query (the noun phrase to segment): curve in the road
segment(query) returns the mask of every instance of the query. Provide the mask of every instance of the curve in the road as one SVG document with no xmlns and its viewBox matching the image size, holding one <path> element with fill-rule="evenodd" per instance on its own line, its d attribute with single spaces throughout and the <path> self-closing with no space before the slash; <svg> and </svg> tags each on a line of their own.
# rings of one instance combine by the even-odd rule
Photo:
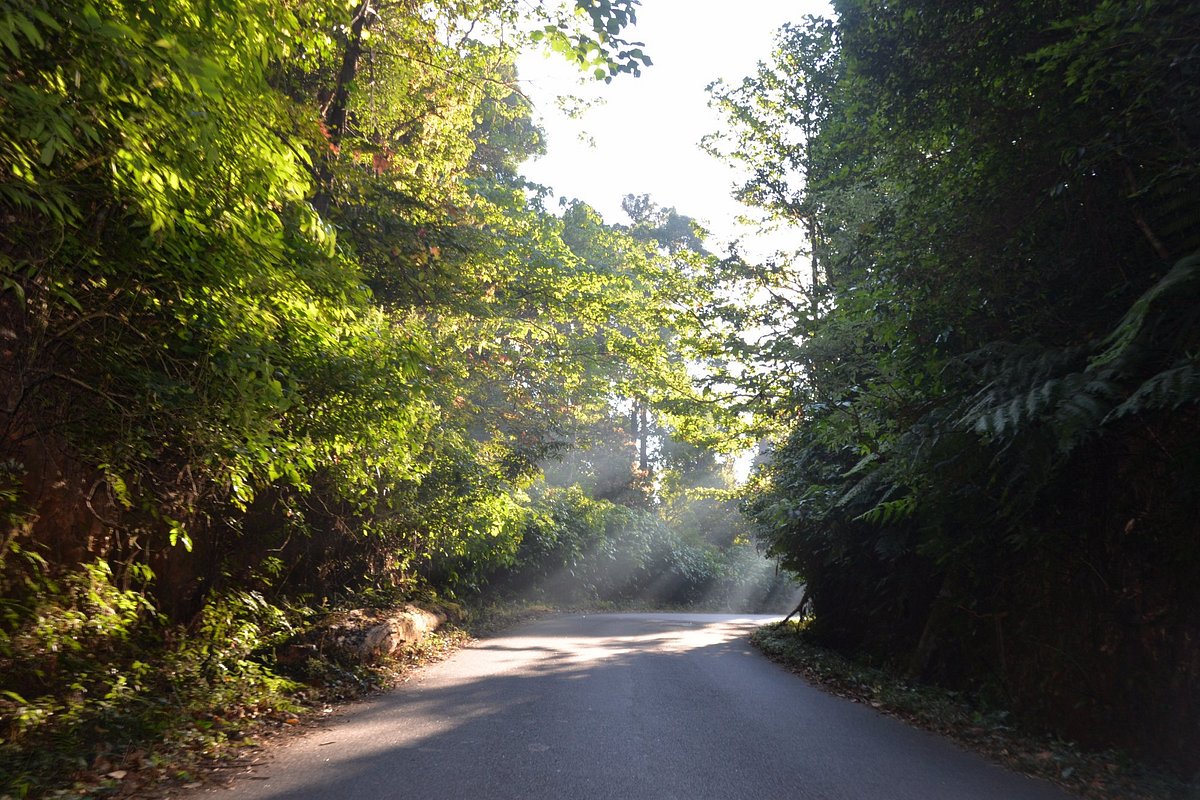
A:
<svg viewBox="0 0 1200 800">
<path fill-rule="evenodd" d="M 238 800 L 382 800 L 456 798 L 523 800 L 531 798 L 645 798 L 787 800 L 1063 800 L 1069 796 L 1050 785 L 1008 771 L 939 738 L 812 687 L 759 655 L 747 642 L 748 632 L 769 618 L 694 614 L 604 614 L 553 617 L 481 641 L 441 663 L 424 669 L 413 683 L 358 707 L 328 731 L 294 741 L 252 776 L 217 792 Z"/>
</svg>

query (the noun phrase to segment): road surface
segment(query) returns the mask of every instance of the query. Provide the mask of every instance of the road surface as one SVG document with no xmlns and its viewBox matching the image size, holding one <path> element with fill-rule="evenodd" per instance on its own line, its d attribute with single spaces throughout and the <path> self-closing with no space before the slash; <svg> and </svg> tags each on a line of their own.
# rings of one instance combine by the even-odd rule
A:
<svg viewBox="0 0 1200 800">
<path fill-rule="evenodd" d="M 769 617 L 683 614 L 598 614 L 561 616 L 526 624 L 462 650 L 446 661 L 421 670 L 410 684 L 352 709 L 345 718 L 279 749 L 272 759 L 229 787 L 206 790 L 231 800 L 296 800 L 573 799 L 744 798 L 759 800 L 1065 800 L 1070 797 L 1050 785 L 1012 773 L 950 743 L 851 702 L 825 694 L 762 657 L 746 642 L 748 633 Z"/>
</svg>

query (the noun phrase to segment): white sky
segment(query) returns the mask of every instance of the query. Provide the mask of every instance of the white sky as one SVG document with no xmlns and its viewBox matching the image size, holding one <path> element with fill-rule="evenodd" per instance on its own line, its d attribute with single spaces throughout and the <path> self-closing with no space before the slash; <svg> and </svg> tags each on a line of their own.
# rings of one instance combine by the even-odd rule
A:
<svg viewBox="0 0 1200 800">
<path fill-rule="evenodd" d="M 735 226 L 734 218 L 748 211 L 729 196 L 737 175 L 732 168 L 698 149 L 700 138 L 721 128 L 721 117 L 707 106 L 706 84 L 720 77 L 735 83 L 753 72 L 758 61 L 769 59 L 775 31 L 786 21 L 799 21 L 805 14 L 830 14 L 827 3 L 820 0 L 745 0 L 732 4 L 725 0 L 645 0 L 637 10 L 638 25 L 623 38 L 641 42 L 654 63 L 638 78 L 622 74 L 610 84 L 592 81 L 580 86 L 577 70 L 561 58 L 530 54 L 518 62 L 524 90 L 533 99 L 548 141 L 548 155 L 526 164 L 523 171 L 527 179 L 552 187 L 558 195 L 581 199 L 598 209 L 610 223 L 627 221 L 619 206 L 623 195 L 648 193 L 654 201 L 702 221 L 720 241 L 748 232 Z M 565 94 L 604 99 L 604 104 L 587 110 L 581 119 L 571 119 L 556 106 L 555 97 Z M 787 247 L 794 237 L 774 237 L 748 252 Z M 581 133 L 594 140 L 595 147 L 580 140 Z"/>
</svg>

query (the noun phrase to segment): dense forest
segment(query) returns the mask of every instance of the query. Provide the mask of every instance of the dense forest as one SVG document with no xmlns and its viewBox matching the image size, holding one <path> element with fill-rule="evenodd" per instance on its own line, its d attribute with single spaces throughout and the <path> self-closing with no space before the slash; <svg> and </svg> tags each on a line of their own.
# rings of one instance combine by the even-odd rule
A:
<svg viewBox="0 0 1200 800">
<path fill-rule="evenodd" d="M 537 597 L 560 603 L 631 602 L 737 608 L 792 601 L 816 642 L 1014 707 L 1023 719 L 1096 746 L 1116 745 L 1190 773 L 1200 767 L 1200 302 L 1200 12 L 1184 1 L 836 2 L 832 19 L 796 19 L 746 79 L 709 87 L 728 124 L 704 145 L 743 170 L 738 198 L 805 233 L 808 251 L 757 262 L 712 251 L 705 229 L 676 209 L 630 194 L 620 222 L 523 180 L 519 166 L 545 146 L 514 64 L 526 48 L 553 50 L 597 81 L 633 80 L 652 60 L 632 38 L 637 0 L 520 3 L 513 0 L 0 0 L 0 676 L 0 792 L 20 793 L 65 768 L 53 754 L 74 747 L 81 765 L 251 697 L 269 706 L 289 688 L 274 647 L 327 609 L 427 598 Z M 735 487 L 731 456 L 756 441 L 761 453 L 749 483 Z"/>
<path fill-rule="evenodd" d="M 651 60 L 621 34 L 634 18 L 631 1 L 544 8 L 500 0 L 446 3 L 243 0 L 16 1 L 0 6 L 0 132 L 0 368 L 4 427 L 0 472 L 4 536 L 0 551 L 0 771 L 6 791 L 24 792 L 44 777 L 89 764 L 251 697 L 269 706 L 287 687 L 274 662 L 274 645 L 330 608 L 394 604 L 418 596 L 470 600 L 485 588 L 568 603 L 753 604 L 795 587 L 755 550 L 736 508 L 727 459 L 737 421 L 687 371 L 719 350 L 699 312 L 713 304 L 716 266 L 699 225 L 643 196 L 629 196 L 625 223 L 611 225 L 581 201 L 547 209 L 547 189 L 526 184 L 516 167 L 543 147 L 513 66 L 522 47 L 555 50 L 598 80 L 637 72 Z"/>
<path fill-rule="evenodd" d="M 775 552 L 805 578 L 816 640 L 900 667 L 914 677 L 988 694 L 1063 734 L 1094 745 L 1114 743 L 1192 772 L 1200 765 L 1200 365 L 1200 17 L 1194 2 L 1131 1 L 946 3 L 835 2 L 836 20 L 800 19 L 780 32 L 775 51 L 741 84 L 712 87 L 731 127 L 707 144 L 748 166 L 741 196 L 808 231 L 813 271 L 800 286 L 786 269 L 761 269 L 757 277 L 772 300 L 761 318 L 776 333 L 742 357 L 758 366 L 753 394 L 781 419 L 783 432 L 746 508 Z"/>
</svg>

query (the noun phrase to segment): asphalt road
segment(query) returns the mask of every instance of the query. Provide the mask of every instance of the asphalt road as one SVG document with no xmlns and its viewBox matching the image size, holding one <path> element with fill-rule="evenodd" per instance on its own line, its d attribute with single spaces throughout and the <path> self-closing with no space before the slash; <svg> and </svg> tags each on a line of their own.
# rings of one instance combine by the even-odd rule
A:
<svg viewBox="0 0 1200 800">
<path fill-rule="evenodd" d="M 454 799 L 731 798 L 806 800 L 1066 800 L 1069 796 L 1051 786 L 1010 772 L 937 737 L 909 727 L 861 705 L 827 695 L 764 658 L 746 643 L 747 633 L 769 617 L 679 614 L 601 614 L 553 617 L 474 644 L 445 662 L 423 669 L 412 683 L 350 710 L 342 720 L 278 749 L 275 757 L 228 787 L 207 790 L 232 800 L 361 800 Z"/>
</svg>

